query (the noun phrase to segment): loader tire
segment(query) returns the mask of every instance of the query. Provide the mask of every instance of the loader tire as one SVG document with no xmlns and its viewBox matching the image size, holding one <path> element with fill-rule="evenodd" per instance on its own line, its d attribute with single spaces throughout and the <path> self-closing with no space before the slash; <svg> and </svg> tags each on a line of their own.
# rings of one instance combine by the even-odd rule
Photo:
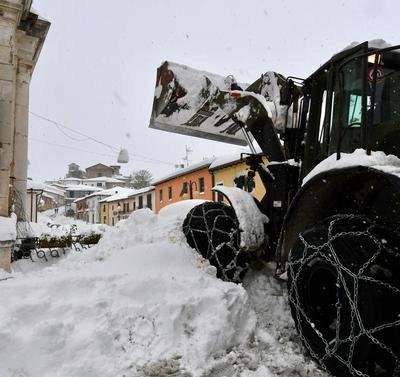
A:
<svg viewBox="0 0 400 377">
<path fill-rule="evenodd" d="M 397 231 L 375 223 L 365 217 L 356 215 L 336 215 L 300 234 L 289 255 L 288 268 L 288 296 L 293 318 L 303 344 L 310 354 L 327 370 L 335 376 L 400 376 L 400 238 Z"/>
<path fill-rule="evenodd" d="M 223 203 L 211 202 L 204 202 L 191 210 L 186 217 L 183 224 L 183 231 L 186 237 L 188 244 L 211 263 L 210 264 L 216 267 L 218 277 L 225 281 L 240 282 L 243 278 L 248 269 L 249 262 L 247 253 L 240 250 L 240 235 L 239 224 L 233 208 Z"/>
</svg>

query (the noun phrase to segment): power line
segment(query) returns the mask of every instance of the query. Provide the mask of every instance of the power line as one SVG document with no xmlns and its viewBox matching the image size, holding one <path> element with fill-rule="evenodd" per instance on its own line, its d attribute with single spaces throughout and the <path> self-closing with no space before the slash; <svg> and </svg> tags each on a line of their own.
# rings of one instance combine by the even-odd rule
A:
<svg viewBox="0 0 400 377">
<path fill-rule="evenodd" d="M 82 149 L 74 147 L 56 143 L 52 142 L 48 142 L 40 139 L 32 138 L 34 137 L 29 137 L 29 140 L 45 144 L 52 146 L 73 150 L 90 154 L 108 157 L 115 159 L 117 158 L 117 155 L 113 155 L 104 153 L 96 152 Z M 132 160 L 137 160 L 141 162 L 146 162 L 146 159 L 144 159 L 140 157 L 133 157 Z"/>
<path fill-rule="evenodd" d="M 51 119 L 38 114 L 31 111 L 29 111 L 29 113 L 40 119 L 44 120 L 57 126 L 57 128 L 61 127 L 66 129 L 77 134 L 85 137 L 93 141 L 109 148 L 115 151 L 118 151 L 118 148 L 116 148 L 93 137 L 85 134 L 81 132 L 77 131 L 58 122 Z"/>
<path fill-rule="evenodd" d="M 29 137 L 29 140 L 53 146 L 64 148 L 73 150 L 87 153 L 92 154 L 109 157 L 116 158 L 116 155 L 107 154 L 103 153 L 95 152 L 77 148 L 76 147 L 68 146 L 51 142 L 47 142 L 43 140 L 34 138 L 33 137 Z"/>
<path fill-rule="evenodd" d="M 61 132 L 66 136 L 75 141 L 82 141 L 91 140 L 97 143 L 107 147 L 118 153 L 119 149 L 102 141 L 95 138 L 91 136 L 75 130 L 62 124 L 61 123 L 49 118 L 31 111 L 29 113 L 38 118 L 48 122 L 54 124 L 60 132 Z M 136 157 L 151 161 L 168 165 L 174 166 L 175 164 L 166 161 L 160 160 L 143 155 L 139 154 L 133 154 L 128 151 L 129 155 L 133 157 L 137 156 Z M 85 140 L 79 140 L 72 137 L 63 132 L 61 128 L 63 128 L 75 133 L 86 138 Z"/>
</svg>

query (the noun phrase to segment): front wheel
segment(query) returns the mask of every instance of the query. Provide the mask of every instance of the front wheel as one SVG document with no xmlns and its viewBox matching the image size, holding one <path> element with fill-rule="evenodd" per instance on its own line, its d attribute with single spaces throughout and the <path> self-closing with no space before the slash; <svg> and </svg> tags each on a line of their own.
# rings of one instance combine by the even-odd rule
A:
<svg viewBox="0 0 400 377">
<path fill-rule="evenodd" d="M 400 236 L 386 226 L 378 224 L 362 216 L 348 215 L 336 215 L 300 234 L 289 255 L 288 272 L 288 294 L 292 315 L 304 346 L 321 365 L 335 376 L 400 376 Z"/>
<path fill-rule="evenodd" d="M 238 220 L 233 208 L 223 203 L 215 202 L 204 202 L 191 210 L 186 217 L 183 224 L 183 231 L 190 246 L 195 249 L 205 258 L 209 260 L 210 264 L 216 267 L 217 271 L 217 277 L 227 281 L 240 282 L 243 278 L 248 269 L 249 261 L 248 253 L 240 250 L 240 232 Z"/>
</svg>

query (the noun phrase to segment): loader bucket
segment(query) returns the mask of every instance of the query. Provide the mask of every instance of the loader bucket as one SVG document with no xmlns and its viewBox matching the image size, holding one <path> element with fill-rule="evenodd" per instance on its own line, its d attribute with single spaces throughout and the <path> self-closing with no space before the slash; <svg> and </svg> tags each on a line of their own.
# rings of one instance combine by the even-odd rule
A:
<svg viewBox="0 0 400 377">
<path fill-rule="evenodd" d="M 249 87 L 247 84 L 237 84 L 232 76 L 225 77 L 193 69 L 189 67 L 165 61 L 157 70 L 156 85 L 151 118 L 149 127 L 162 130 L 245 146 L 247 143 L 240 124 L 245 124 L 249 127 L 252 123 L 266 120 L 275 125 L 280 124 L 276 120 L 281 119 L 279 109 L 283 108 L 280 104 L 280 91 L 285 80 L 279 75 L 269 71 Z"/>
</svg>

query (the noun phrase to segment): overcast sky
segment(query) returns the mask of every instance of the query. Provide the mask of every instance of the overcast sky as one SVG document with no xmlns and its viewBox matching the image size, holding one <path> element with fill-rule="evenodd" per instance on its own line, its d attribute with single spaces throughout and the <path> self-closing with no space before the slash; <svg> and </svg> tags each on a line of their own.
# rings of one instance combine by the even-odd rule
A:
<svg viewBox="0 0 400 377">
<path fill-rule="evenodd" d="M 102 141 L 116 148 L 123 147 L 130 151 L 130 162 L 122 166 L 122 173 L 126 174 L 139 169 L 149 169 L 156 178 L 174 170 L 174 164 L 183 163 L 186 145 L 191 147 L 190 162 L 195 163 L 205 157 L 226 154 L 239 148 L 232 145 L 198 139 L 148 128 L 154 91 L 156 69 L 165 59 L 223 75 L 233 74 L 239 82 L 253 82 L 264 72 L 272 70 L 288 75 L 306 77 L 337 52 L 352 42 L 382 38 L 393 44 L 400 44 L 397 28 L 400 2 L 386 0 L 343 1 L 321 0 L 227 0 L 113 0 L 34 0 L 33 9 L 52 23 L 32 79 L 30 95 L 30 111 Z M 109 165 L 116 164 L 117 154 L 115 150 L 99 144 L 31 115 L 29 134 L 29 176 L 36 180 L 64 177 L 69 163 L 76 162 L 82 169 L 99 162 Z"/>
</svg>

